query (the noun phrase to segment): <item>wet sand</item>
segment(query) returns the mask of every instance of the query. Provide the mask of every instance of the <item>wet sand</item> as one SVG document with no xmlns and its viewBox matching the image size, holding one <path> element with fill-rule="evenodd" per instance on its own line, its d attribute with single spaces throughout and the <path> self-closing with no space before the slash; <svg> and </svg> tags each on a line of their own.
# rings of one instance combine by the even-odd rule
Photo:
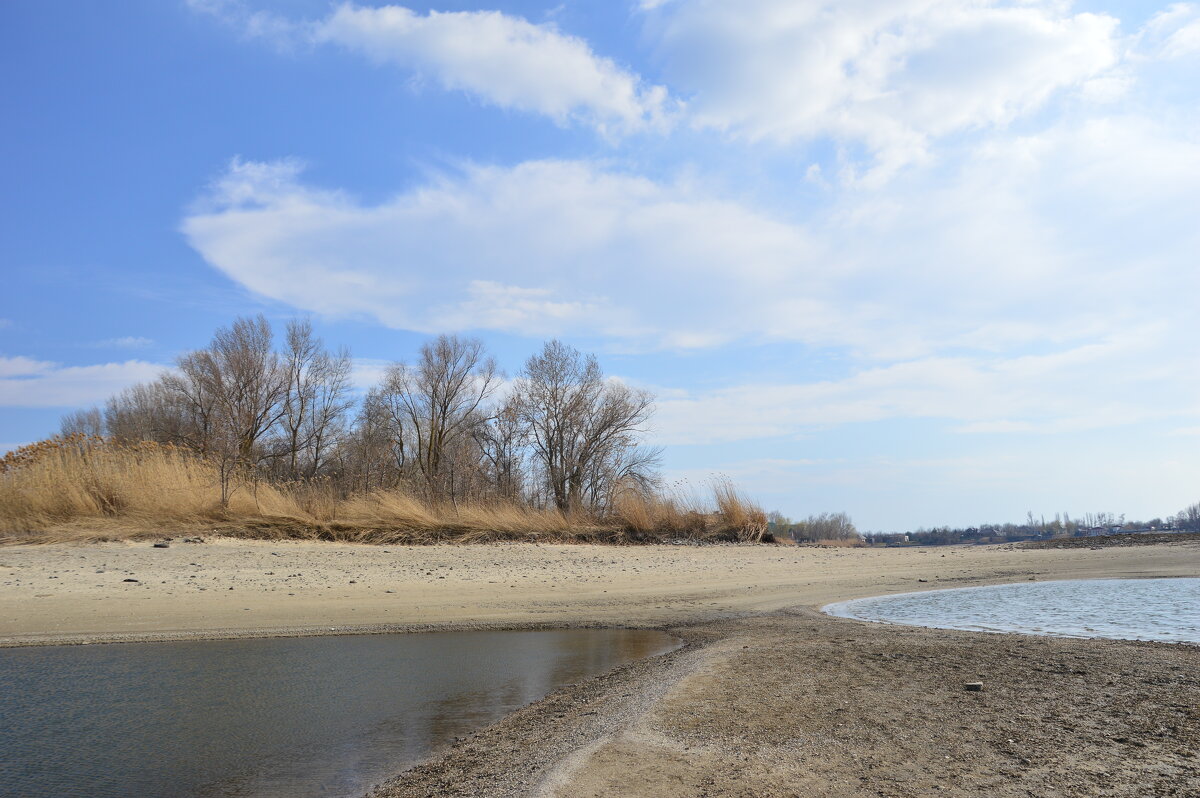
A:
<svg viewBox="0 0 1200 798">
<path fill-rule="evenodd" d="M 375 798 L 454 796 L 557 796 L 561 798 L 691 798 L 695 796 L 736 796 L 740 798 L 922 798 L 927 795 L 984 798 L 1195 797 L 1200 792 L 1200 648 L 1185 646 L 982 634 L 888 626 L 828 618 L 809 610 L 795 610 L 674 630 L 692 643 L 688 647 L 558 692 L 469 737 L 375 793 Z M 967 681 L 983 681 L 981 692 L 965 691 Z"/>
<path fill-rule="evenodd" d="M 380 796 L 502 795 L 577 796 L 1200 796 L 1200 647 L 1145 643 L 1056 639 L 892 627 L 824 617 L 813 608 L 832 601 L 885 593 L 1037 579 L 1200 575 L 1200 545 L 1193 543 L 1093 550 L 1023 549 L 1010 546 L 864 550 L 726 546 L 711 547 L 463 546 L 388 549 L 315 543 L 258 543 L 222 540 L 152 549 L 148 543 L 0 548 L 0 642 L 10 644 L 444 628 L 619 625 L 664 627 L 689 642 L 684 648 L 566 688 L 453 745 L 385 787 Z M 981 693 L 964 691 L 966 681 L 983 681 Z"/>
</svg>

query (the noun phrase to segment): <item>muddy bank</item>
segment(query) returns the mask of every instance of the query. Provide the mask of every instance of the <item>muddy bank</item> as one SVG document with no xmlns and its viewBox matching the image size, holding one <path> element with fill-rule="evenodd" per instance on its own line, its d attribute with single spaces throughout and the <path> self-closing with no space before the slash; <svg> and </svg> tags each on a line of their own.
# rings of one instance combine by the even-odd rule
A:
<svg viewBox="0 0 1200 798">
<path fill-rule="evenodd" d="M 910 797 L 915 796 L 1192 796 L 1200 794 L 1200 654 L 1197 647 L 1115 641 L 1072 640 L 906 628 L 827 618 L 809 609 L 671 629 L 689 642 L 688 647 L 561 691 L 469 737 L 375 793 L 376 798 L 420 796 L 793 796 Z M 963 684 L 983 681 L 981 692 L 967 692 Z"/>
</svg>

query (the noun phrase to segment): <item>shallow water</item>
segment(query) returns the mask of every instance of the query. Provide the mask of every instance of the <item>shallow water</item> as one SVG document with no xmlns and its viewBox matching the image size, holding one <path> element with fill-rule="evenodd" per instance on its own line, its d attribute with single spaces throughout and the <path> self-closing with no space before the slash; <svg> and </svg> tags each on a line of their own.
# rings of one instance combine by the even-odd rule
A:
<svg viewBox="0 0 1200 798">
<path fill-rule="evenodd" d="M 47 647 L 0 650 L 0 794 L 27 796 L 356 796 L 443 744 L 569 683 L 675 647 L 676 640 L 658 632 L 616 629 L 440 633 Z"/>
<path fill-rule="evenodd" d="M 828 614 L 862 620 L 940 628 L 993 632 L 1011 632 L 1085 638 L 1090 637 L 1200 643 L 1200 578 L 1174 578 L 1170 579 L 1116 579 L 1032 582 L 993 586 L 939 590 L 860 599 L 829 605 L 823 609 Z"/>
</svg>

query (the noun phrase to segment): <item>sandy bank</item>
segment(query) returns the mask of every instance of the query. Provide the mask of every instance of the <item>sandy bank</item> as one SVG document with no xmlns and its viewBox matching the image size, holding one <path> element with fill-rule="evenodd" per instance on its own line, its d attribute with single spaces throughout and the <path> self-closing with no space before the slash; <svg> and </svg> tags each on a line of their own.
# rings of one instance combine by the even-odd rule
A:
<svg viewBox="0 0 1200 798">
<path fill-rule="evenodd" d="M 917 798 L 927 796 L 1006 798 L 1192 797 L 1200 792 L 1200 648 L 1116 641 L 1071 640 L 894 627 L 823 617 L 811 610 L 797 610 L 675 629 L 693 645 L 664 657 L 640 662 L 556 693 L 463 740 L 380 790 L 374 798 L 453 796 L 531 796 L 565 798 L 691 798 L 697 795 L 754 798 Z M 983 681 L 982 693 L 963 690 L 966 681 Z"/>
<path fill-rule="evenodd" d="M 0 640 L 8 644 L 491 626 L 623 624 L 666 627 L 690 644 L 667 656 L 641 661 L 560 691 L 447 748 L 384 788 L 379 796 L 771 796 L 909 798 L 916 796 L 1191 796 L 1200 794 L 1200 648 L 1146 643 L 1067 640 L 881 626 L 819 616 L 811 607 L 864 595 L 1033 579 L 1200 575 L 1200 544 L 1090 550 L 966 547 L 893 550 L 799 549 L 780 547 L 611 547 L 508 545 L 380 548 L 312 543 L 264 543 L 218 540 L 154 550 L 148 543 L 0 548 Z M 980 694 L 963 691 L 964 681 L 984 681 Z"/>
<path fill-rule="evenodd" d="M 522 544 L 410 547 L 384 547 L 306 542 L 259 542 L 222 539 L 188 544 L 177 540 L 162 550 L 149 542 L 0 547 L 0 645 L 60 642 L 339 632 L 356 630 L 589 625 L 659 626 L 718 619 L 877 594 L 1028 579 L 1200 575 L 1200 544 L 1097 550 L 1031 550 L 1012 547 L 954 547 L 911 549 L 818 549 L 775 546 L 541 546 Z"/>
</svg>

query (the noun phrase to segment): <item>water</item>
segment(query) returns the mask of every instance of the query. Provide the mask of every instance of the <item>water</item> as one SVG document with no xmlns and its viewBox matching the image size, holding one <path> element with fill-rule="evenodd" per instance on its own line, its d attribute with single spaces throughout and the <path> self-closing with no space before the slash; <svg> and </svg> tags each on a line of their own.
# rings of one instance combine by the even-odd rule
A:
<svg viewBox="0 0 1200 798">
<path fill-rule="evenodd" d="M 1200 578 L 1174 578 L 1170 579 L 1122 579 L 1032 582 L 995 586 L 941 590 L 859 599 L 826 606 L 823 611 L 833 615 L 864 620 L 940 628 L 996 632 L 1014 632 L 1057 636 L 1147 640 L 1200 644 Z"/>
<path fill-rule="evenodd" d="M 670 650 L 677 642 L 662 633 L 632 630 L 563 630 L 322 637 L 0 649 L 0 794 L 27 796 L 355 796 L 445 743 L 563 686 L 630 661 Z"/>
</svg>

